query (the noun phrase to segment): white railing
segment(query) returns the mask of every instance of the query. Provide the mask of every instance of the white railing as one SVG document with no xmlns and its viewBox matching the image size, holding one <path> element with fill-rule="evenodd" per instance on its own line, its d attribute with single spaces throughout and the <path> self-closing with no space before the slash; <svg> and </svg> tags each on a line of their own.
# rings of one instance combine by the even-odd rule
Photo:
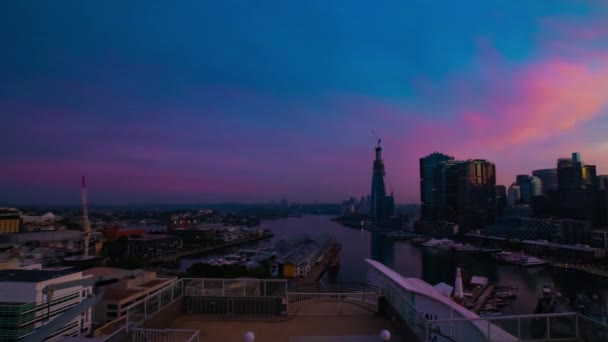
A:
<svg viewBox="0 0 608 342">
<path fill-rule="evenodd" d="M 427 321 L 426 332 L 429 341 L 473 341 L 527 341 L 608 341 L 608 325 L 594 320 L 577 313 L 557 313 L 555 314 L 541 314 L 495 317 L 486 317 L 470 319 L 434 320 Z M 484 330 L 485 334 L 471 334 L 471 327 Z"/>
<path fill-rule="evenodd" d="M 136 328 L 132 330 L 130 341 L 137 342 L 199 342 L 200 338 L 200 334 L 198 330 L 167 329 L 148 329 Z"/>
</svg>

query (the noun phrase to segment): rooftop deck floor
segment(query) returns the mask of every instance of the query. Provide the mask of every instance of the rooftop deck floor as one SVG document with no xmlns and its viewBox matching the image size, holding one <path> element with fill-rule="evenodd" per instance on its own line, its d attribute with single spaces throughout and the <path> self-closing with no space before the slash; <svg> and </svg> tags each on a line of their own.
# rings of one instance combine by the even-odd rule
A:
<svg viewBox="0 0 608 342">
<path fill-rule="evenodd" d="M 246 320 L 236 318 L 231 320 L 222 317 L 200 314 L 182 314 L 175 319 L 169 327 L 173 329 L 183 329 L 200 330 L 200 341 L 242 341 L 244 333 L 251 331 L 255 333 L 256 341 L 262 342 L 266 341 L 289 342 L 291 337 L 320 336 L 377 336 L 381 330 L 386 329 L 393 332 L 391 322 L 382 316 L 369 314 L 360 314 L 362 309 L 353 305 L 351 309 L 346 304 L 343 309 L 344 315 L 325 316 L 299 315 L 289 319 L 278 321 L 265 321 L 258 317 Z M 397 336 L 394 332 L 391 341 L 399 342 L 412 341 L 409 336 Z"/>
</svg>

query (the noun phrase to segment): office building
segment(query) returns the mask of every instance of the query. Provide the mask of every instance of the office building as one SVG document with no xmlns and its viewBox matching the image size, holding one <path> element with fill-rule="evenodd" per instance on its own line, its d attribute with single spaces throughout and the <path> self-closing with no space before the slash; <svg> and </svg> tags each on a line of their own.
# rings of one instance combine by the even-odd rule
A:
<svg viewBox="0 0 608 342">
<path fill-rule="evenodd" d="M 0 235 L 6 234 L 10 234 L 19 233 L 21 226 L 22 221 L 21 217 L 21 213 L 16 209 L 12 208 L 0 208 Z"/>
<path fill-rule="evenodd" d="M 543 169 L 532 171 L 532 175 L 539 178 L 542 184 L 542 195 L 549 195 L 558 189 L 558 184 L 557 169 L 553 168 L 548 169 Z"/>
<path fill-rule="evenodd" d="M 518 183 L 512 183 L 508 190 L 507 200 L 508 204 L 509 207 L 513 207 L 517 205 L 519 202 L 521 198 L 521 191 L 520 186 L 516 184 Z"/>
<path fill-rule="evenodd" d="M 542 195 L 542 182 L 539 177 L 533 176 L 531 177 L 527 175 L 518 175 L 516 178 L 516 184 L 519 186 L 521 195 L 520 196 L 519 204 L 531 204 L 533 197 Z"/>
<path fill-rule="evenodd" d="M 593 219 L 596 214 L 595 194 L 596 190 L 595 184 L 596 180 L 596 168 L 592 165 L 583 165 L 579 153 L 573 153 L 572 158 L 562 158 L 558 159 L 557 175 L 558 175 L 558 192 L 555 211 L 559 216 L 581 219 Z"/>
<path fill-rule="evenodd" d="M 384 177 L 385 177 L 385 169 L 381 154 L 382 150 L 379 139 L 375 152 L 375 159 L 373 165 L 373 171 L 371 192 L 370 207 L 371 207 L 370 214 L 372 220 L 372 224 L 377 227 L 386 224 L 391 216 L 393 216 L 394 210 L 394 201 L 392 195 L 387 195 Z"/>
<path fill-rule="evenodd" d="M 435 152 L 425 157 L 420 159 L 419 163 L 420 169 L 420 184 L 421 206 L 421 219 L 429 221 L 440 219 L 438 210 L 439 204 L 439 194 L 438 190 L 439 186 L 439 180 L 436 173 L 439 165 L 454 161 L 454 157 L 448 156 L 437 152 Z"/>
<path fill-rule="evenodd" d="M 601 191 L 608 191 L 608 175 L 598 175 L 596 179 L 597 179 L 597 189 Z"/>
<path fill-rule="evenodd" d="M 507 191 L 505 186 L 503 185 L 497 185 L 496 188 L 497 208 L 497 214 L 500 215 L 502 214 L 504 210 L 507 206 Z"/>
<path fill-rule="evenodd" d="M 92 292 L 91 286 L 75 284 L 71 282 L 86 279 L 81 272 L 75 272 L 69 269 L 62 270 L 0 270 L 0 341 L 18 341 L 45 325 L 53 324 L 53 320 L 87 299 Z M 76 313 L 73 319 L 63 326 L 58 326 L 54 332 L 48 335 L 46 341 L 59 341 L 65 336 L 71 336 L 75 337 L 88 334 L 91 329 L 91 308 L 83 310 L 80 314 Z M 49 306 L 49 298 L 44 292 L 45 288 L 50 285 L 58 286 L 54 291 Z M 65 287 L 60 284 L 70 282 Z"/>
<path fill-rule="evenodd" d="M 446 196 L 448 208 L 455 216 L 454 222 L 459 225 L 460 231 L 465 232 L 472 229 L 478 229 L 494 222 L 496 217 L 497 204 L 496 201 L 496 178 L 495 165 L 485 160 L 470 160 L 453 165 L 448 171 L 447 179 L 448 187 Z"/>
</svg>

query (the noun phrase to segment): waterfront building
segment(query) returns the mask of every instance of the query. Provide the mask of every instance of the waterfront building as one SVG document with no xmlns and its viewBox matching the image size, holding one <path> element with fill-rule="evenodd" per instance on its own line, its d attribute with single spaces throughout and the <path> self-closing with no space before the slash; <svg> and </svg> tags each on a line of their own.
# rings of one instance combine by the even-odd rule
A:
<svg viewBox="0 0 608 342">
<path fill-rule="evenodd" d="M 553 168 L 549 169 L 544 169 L 534 170 L 532 173 L 533 176 L 537 177 L 541 180 L 542 186 L 542 195 L 549 195 L 558 189 L 558 182 L 557 169 Z"/>
<path fill-rule="evenodd" d="M 81 272 L 76 272 L 70 269 L 61 270 L 0 270 L 0 341 L 18 341 L 53 321 L 87 299 L 92 292 L 92 287 L 71 282 L 87 279 Z M 91 310 L 89 307 L 69 321 L 47 335 L 46 341 L 58 341 L 69 335 L 74 337 L 88 335 L 91 330 Z M 60 286 L 53 293 L 51 299 L 44 291 L 49 286 Z M 67 282 L 67 286 L 60 285 Z"/>
<path fill-rule="evenodd" d="M 488 235 L 512 239 L 525 240 L 536 240 L 536 239 L 565 244 L 579 244 L 590 242 L 592 226 L 590 221 L 567 219 L 551 219 L 520 217 L 504 217 L 497 220 L 494 225 L 487 226 L 485 230 Z"/>
<path fill-rule="evenodd" d="M 127 240 L 127 249 L 126 253 L 128 256 L 132 256 L 149 258 L 177 254 L 182 248 L 182 241 L 179 237 L 168 235 L 145 234 L 139 237 L 132 237 Z"/>
<path fill-rule="evenodd" d="M 17 209 L 11 208 L 0 208 L 0 235 L 8 234 L 12 234 L 19 233 L 21 226 L 22 221 L 21 214 Z"/>
<path fill-rule="evenodd" d="M 379 140 L 376 148 L 375 149 L 375 159 L 373 165 L 373 171 L 370 204 L 371 209 L 370 214 L 372 220 L 372 224 L 377 227 L 386 224 L 394 213 L 394 202 L 392 194 L 387 196 L 387 194 L 384 177 L 385 177 L 385 167 L 382 158 L 382 148 Z"/>
<path fill-rule="evenodd" d="M 608 250 L 608 229 L 603 229 L 599 230 L 596 230 L 592 231 L 591 236 L 591 246 L 598 248 L 605 249 L 603 250 Z"/>
<path fill-rule="evenodd" d="M 419 163 L 420 173 L 420 185 L 421 207 L 421 219 L 428 221 L 438 220 L 440 218 L 439 213 L 440 200 L 439 197 L 439 182 L 441 181 L 441 177 L 437 177 L 437 170 L 440 164 L 443 164 L 454 161 L 454 157 L 442 154 L 443 153 L 433 152 L 433 153 L 420 159 Z"/>
<path fill-rule="evenodd" d="M 602 259 L 606 256 L 606 249 L 591 247 L 587 245 L 581 245 L 559 244 L 541 240 L 523 240 L 522 245 L 524 251 L 533 254 L 578 260 L 590 262 Z"/>
</svg>

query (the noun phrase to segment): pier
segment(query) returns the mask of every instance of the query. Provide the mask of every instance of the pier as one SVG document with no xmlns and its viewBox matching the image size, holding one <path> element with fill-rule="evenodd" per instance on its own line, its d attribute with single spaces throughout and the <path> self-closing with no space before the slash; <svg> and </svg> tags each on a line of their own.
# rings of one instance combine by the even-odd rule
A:
<svg viewBox="0 0 608 342">
<path fill-rule="evenodd" d="M 316 282 L 327 272 L 335 272 L 339 267 L 339 259 L 341 248 L 341 244 L 337 243 L 332 243 L 322 259 L 314 266 L 311 269 L 305 277 L 294 280 L 297 284 L 301 284 L 312 283 Z"/>
<path fill-rule="evenodd" d="M 155 257 L 150 259 L 150 262 L 154 264 L 173 262 L 178 260 L 184 257 L 193 256 L 210 252 L 217 251 L 227 248 L 236 246 L 247 243 L 261 240 L 272 237 L 274 234 L 266 234 L 255 238 L 240 240 L 216 246 L 194 248 L 190 248 L 186 249 L 174 254 Z"/>
</svg>

